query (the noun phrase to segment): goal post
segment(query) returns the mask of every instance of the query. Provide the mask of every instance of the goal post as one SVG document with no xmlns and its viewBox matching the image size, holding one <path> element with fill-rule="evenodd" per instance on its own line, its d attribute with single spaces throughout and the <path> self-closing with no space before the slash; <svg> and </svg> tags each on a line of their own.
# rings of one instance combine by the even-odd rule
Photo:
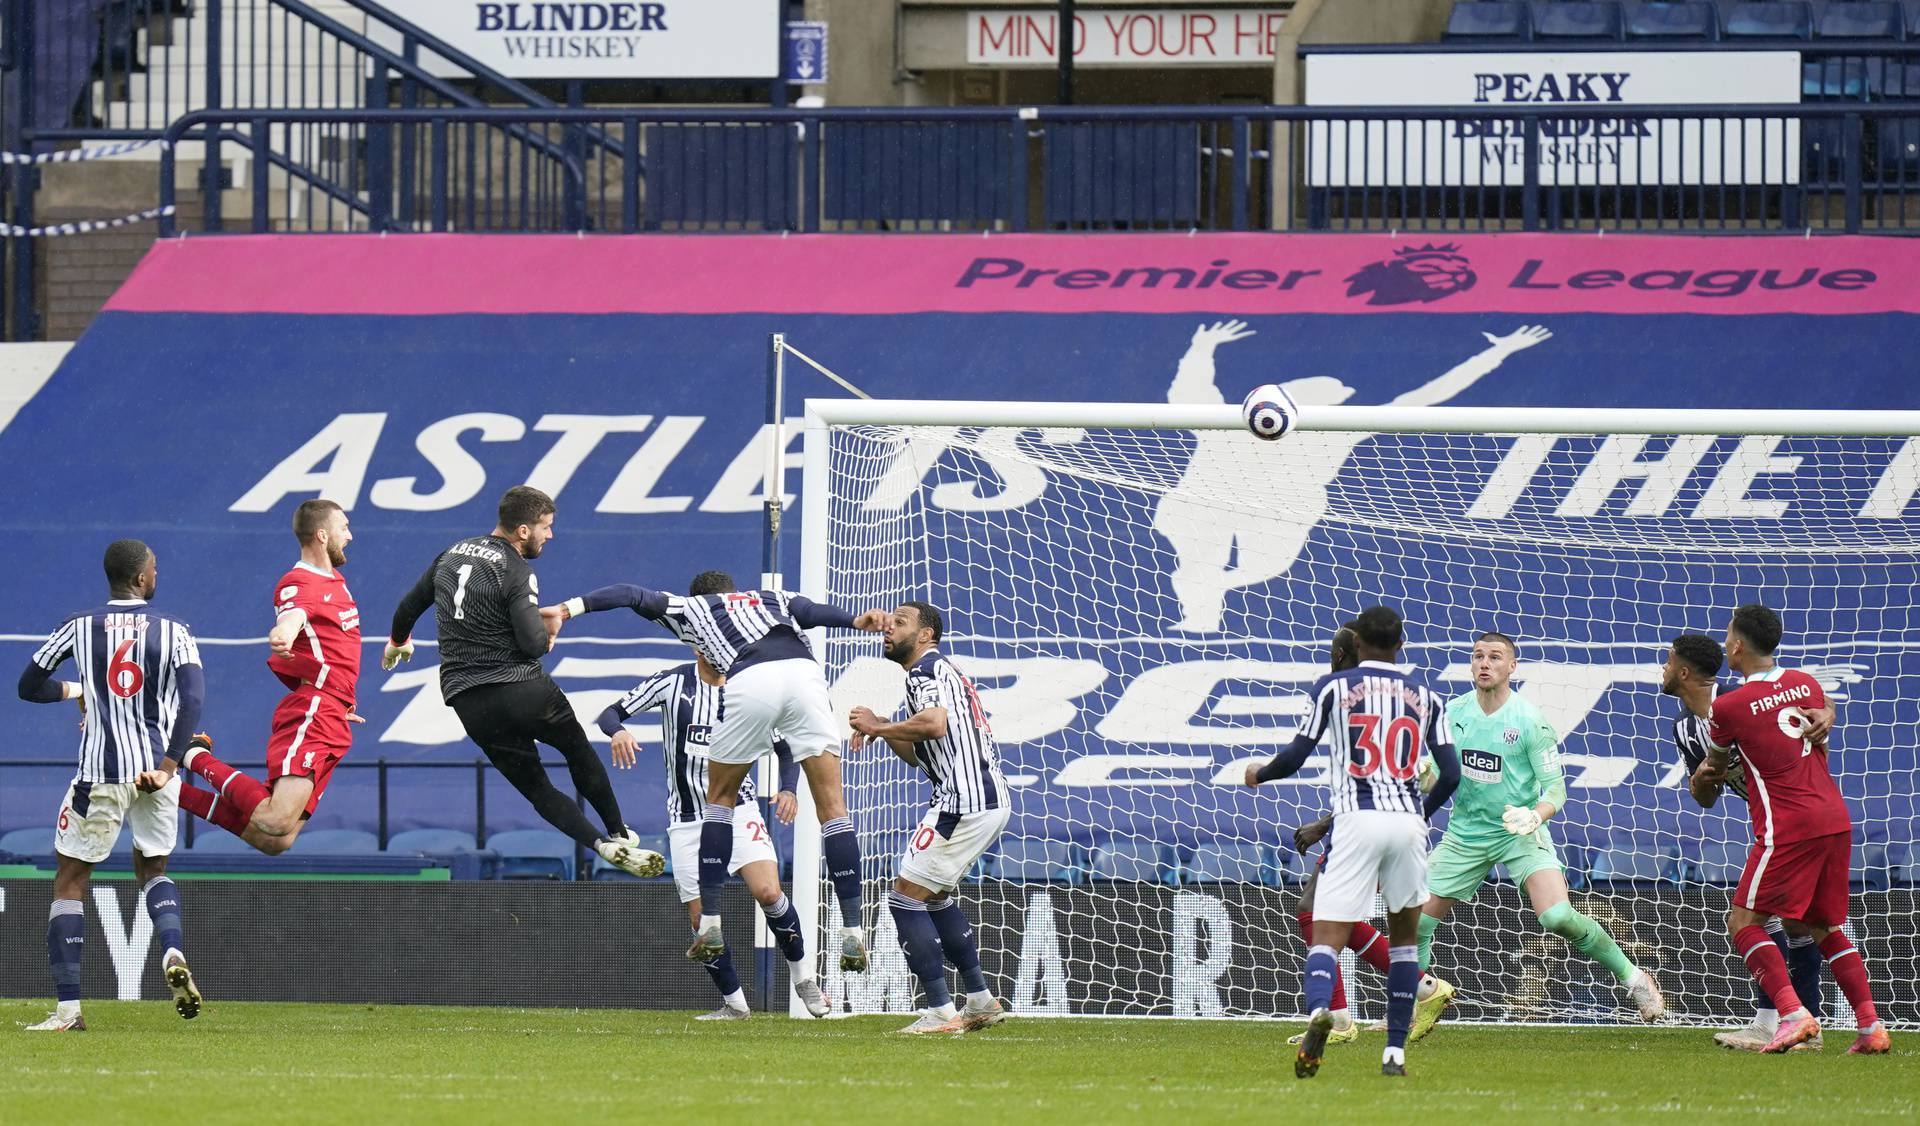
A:
<svg viewBox="0 0 1920 1126">
<path fill-rule="evenodd" d="M 1661 693 L 1659 665 L 1677 633 L 1721 634 L 1734 605 L 1764 600 L 1786 621 L 1781 662 L 1813 672 L 1840 707 L 1831 763 L 1856 817 L 1852 932 L 1890 1025 L 1920 1028 L 1919 963 L 1909 937 L 1920 922 L 1920 749 L 1920 412 L 1416 407 L 1302 403 L 1294 432 L 1274 443 L 1247 434 L 1235 405 L 806 400 L 799 590 L 856 610 L 924 597 L 946 615 L 944 650 L 979 684 L 1013 790 L 1014 814 L 1000 846 L 957 893 L 976 927 L 990 983 L 1026 1015 L 1250 1017 L 1296 1015 L 1303 950 L 1294 914 L 1309 864 L 1291 849 L 1291 829 L 1325 812 L 1324 750 L 1297 779 L 1248 791 L 1237 778 L 1291 735 L 1338 623 L 1374 601 L 1397 606 L 1407 622 L 1405 661 L 1449 697 L 1470 691 L 1465 657 L 1477 632 L 1494 628 L 1519 639 L 1517 686 L 1559 730 L 1570 801 L 1550 824 L 1576 903 L 1661 981 L 1676 1020 L 1741 1024 L 1752 1014 L 1751 985 L 1723 935 L 1727 900 L 1751 839 L 1745 806 L 1732 795 L 1703 810 L 1688 796 L 1671 733 L 1679 703 Z M 1460 1020 L 1612 1023 L 1632 1017 L 1609 975 L 1537 926 L 1521 891 L 1497 872 L 1437 932 L 1433 969 L 1460 987 Z M 907 1012 L 919 1002 L 883 905 L 898 854 L 925 809 L 929 783 L 890 754 L 872 750 L 844 759 L 847 800 L 863 848 L 873 969 L 845 976 L 826 958 L 828 994 L 855 1012 Z M 886 715 L 904 702 L 904 676 L 865 634 L 816 636 L 839 714 L 860 703 Z M 838 923 L 807 798 L 795 834 L 795 902 L 830 955 Z M 1384 982 L 1348 964 L 1348 991 L 1365 1017 L 1383 1012 Z"/>
</svg>

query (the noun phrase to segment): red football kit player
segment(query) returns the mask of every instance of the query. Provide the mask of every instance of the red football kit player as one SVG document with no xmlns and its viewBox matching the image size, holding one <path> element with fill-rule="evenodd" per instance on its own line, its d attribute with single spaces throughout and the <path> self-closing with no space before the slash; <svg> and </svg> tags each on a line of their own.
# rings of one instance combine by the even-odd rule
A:
<svg viewBox="0 0 1920 1126">
<path fill-rule="evenodd" d="M 1735 948 L 1780 1012 L 1780 1024 L 1766 1051 L 1782 1052 L 1821 1033 L 1793 990 L 1783 955 L 1762 926 L 1769 915 L 1804 922 L 1814 935 L 1834 977 L 1855 1012 L 1861 1033 L 1849 1053 L 1884 1053 L 1889 1039 L 1876 1014 L 1862 957 L 1839 927 L 1847 918 L 1852 818 L 1828 768 L 1826 744 L 1806 737 L 1807 713 L 1827 703 L 1818 682 L 1802 671 L 1777 668 L 1772 657 L 1783 632 L 1778 616 L 1762 604 L 1740 606 L 1729 625 L 1725 648 L 1729 667 L 1744 678 L 1739 688 L 1718 695 L 1712 706 L 1708 767 L 1724 774 L 1736 747 L 1746 773 L 1755 842 L 1734 896 L 1728 924 Z"/>
<path fill-rule="evenodd" d="M 263 852 L 276 855 L 290 847 L 327 788 L 333 769 L 351 746 L 351 723 L 361 722 L 353 710 L 361 653 L 359 612 L 339 570 L 352 537 L 345 512 L 333 501 L 309 500 L 295 510 L 294 531 L 301 544 L 302 559 L 277 582 L 274 593 L 275 624 L 269 635 L 269 668 L 290 690 L 275 711 L 266 757 L 267 781 L 265 786 L 213 756 L 211 739 L 197 734 L 180 764 L 207 781 L 213 789 L 182 786 L 181 807 L 236 834 Z M 155 770 L 152 781 L 164 785 L 166 774 Z"/>
</svg>

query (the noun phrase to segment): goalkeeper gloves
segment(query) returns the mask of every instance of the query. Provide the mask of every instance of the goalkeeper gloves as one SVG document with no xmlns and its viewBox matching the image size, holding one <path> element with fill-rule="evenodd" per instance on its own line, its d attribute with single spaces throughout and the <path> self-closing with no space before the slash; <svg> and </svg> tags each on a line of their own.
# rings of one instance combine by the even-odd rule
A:
<svg viewBox="0 0 1920 1126">
<path fill-rule="evenodd" d="M 1503 825 L 1508 832 L 1517 836 L 1528 836 L 1541 828 L 1542 820 L 1534 808 L 1506 805 L 1502 820 Z"/>
<path fill-rule="evenodd" d="M 409 638 L 404 644 L 396 645 L 389 641 L 385 647 L 381 662 L 382 671 L 391 671 L 402 661 L 410 661 L 414 654 L 414 644 Z"/>
<path fill-rule="evenodd" d="M 1431 756 L 1424 756 L 1421 760 L 1416 776 L 1416 785 L 1420 793 L 1425 794 L 1430 793 L 1440 777 L 1437 765 Z"/>
</svg>

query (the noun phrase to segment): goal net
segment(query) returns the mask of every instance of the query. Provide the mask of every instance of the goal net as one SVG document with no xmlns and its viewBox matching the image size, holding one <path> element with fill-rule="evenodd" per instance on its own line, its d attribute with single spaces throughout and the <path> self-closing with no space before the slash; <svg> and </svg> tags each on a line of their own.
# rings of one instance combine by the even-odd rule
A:
<svg viewBox="0 0 1920 1126">
<path fill-rule="evenodd" d="M 956 894 L 976 926 L 989 983 L 1021 1014 L 1246 1017 L 1297 1015 L 1305 948 L 1294 916 L 1312 860 L 1294 852 L 1291 830 L 1326 812 L 1325 749 L 1295 779 L 1249 791 L 1240 778 L 1292 735 L 1337 625 L 1371 603 L 1395 605 L 1407 621 L 1405 661 L 1448 697 L 1471 691 L 1467 659 L 1475 635 L 1493 628 L 1519 639 L 1517 686 L 1559 731 L 1570 801 L 1550 825 L 1579 910 L 1605 925 L 1634 962 L 1659 978 L 1676 1020 L 1737 1025 L 1752 1016 L 1751 981 L 1728 947 L 1723 920 L 1752 837 L 1744 802 L 1732 795 L 1704 810 L 1689 797 L 1672 732 L 1680 704 L 1660 690 L 1668 643 L 1685 631 L 1720 637 L 1735 605 L 1760 600 L 1779 610 L 1788 630 L 1780 660 L 1813 673 L 1840 707 L 1830 763 L 1855 814 L 1853 933 L 1889 1023 L 1920 1027 L 1915 946 L 1920 778 L 1920 442 L 1914 414 L 1574 411 L 1305 407 L 1298 431 L 1272 444 L 1246 434 L 1234 407 L 848 402 L 809 402 L 801 590 L 854 609 L 925 598 L 946 615 L 944 649 L 978 685 L 1015 795 L 1005 837 Z M 1437 932 L 1432 970 L 1458 986 L 1457 1020 L 1606 1022 L 1635 1019 L 1609 973 L 1539 927 L 1520 890 L 1498 870 Z M 908 1011 L 920 1004 L 883 903 L 898 857 L 929 802 L 930 783 L 881 747 L 845 759 L 846 794 L 863 851 L 876 962 L 866 975 L 829 974 L 829 992 L 855 1012 Z M 821 645 L 838 710 L 900 711 L 905 677 L 869 636 L 835 632 Z M 808 824 L 796 835 L 797 883 L 825 938 L 838 923 Z M 1346 956 L 1347 990 L 1363 1020 L 1384 1015 L 1384 980 Z M 1827 1012 L 1849 1017 L 1828 979 Z"/>
</svg>

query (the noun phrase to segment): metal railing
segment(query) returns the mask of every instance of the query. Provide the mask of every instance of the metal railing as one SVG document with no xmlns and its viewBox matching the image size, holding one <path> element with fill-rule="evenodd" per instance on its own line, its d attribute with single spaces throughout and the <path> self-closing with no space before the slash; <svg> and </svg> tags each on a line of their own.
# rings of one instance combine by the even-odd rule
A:
<svg viewBox="0 0 1920 1126">
<path fill-rule="evenodd" d="M 1180 107 L 758 110 L 512 109 L 201 111 L 178 120 L 165 133 L 171 142 L 246 143 L 259 165 L 294 159 L 275 145 L 306 130 L 309 145 L 336 139 L 366 177 L 328 197 L 275 198 L 257 181 L 247 230 L 638 231 L 1329 230 L 1920 233 L 1920 103 L 1844 103 L 1788 106 L 1432 107 Z M 519 128 L 577 160 L 557 184 L 528 183 L 529 159 L 475 142 L 477 131 Z M 166 233 L 215 228 L 177 221 Z M 172 192 L 171 166 L 163 164 L 161 192 Z M 287 182 L 284 192 L 311 192 L 312 185 Z"/>
</svg>

